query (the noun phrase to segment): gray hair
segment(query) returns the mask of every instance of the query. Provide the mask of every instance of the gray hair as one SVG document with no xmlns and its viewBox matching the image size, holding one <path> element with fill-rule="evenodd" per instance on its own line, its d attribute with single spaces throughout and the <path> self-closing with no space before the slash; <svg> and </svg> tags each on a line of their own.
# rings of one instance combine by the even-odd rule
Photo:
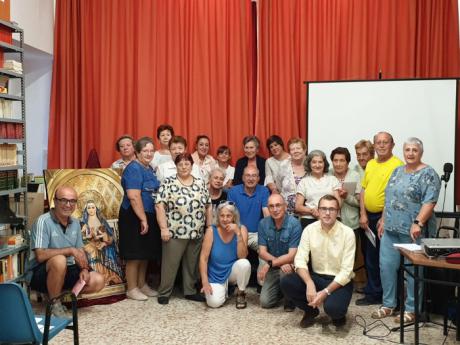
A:
<svg viewBox="0 0 460 345">
<path fill-rule="evenodd" d="M 423 153 L 424 149 L 423 146 L 423 142 L 419 139 L 415 137 L 410 137 L 404 142 L 403 147 L 405 147 L 407 145 L 417 145 L 419 148 L 421 153 Z"/>
<path fill-rule="evenodd" d="M 324 168 L 323 172 L 328 174 L 329 168 L 329 163 L 324 152 L 320 150 L 312 150 L 307 156 L 305 161 L 304 164 L 305 171 L 306 171 L 308 175 L 310 175 L 312 171 L 311 166 L 311 161 L 312 161 L 314 157 L 321 157 L 323 160 L 324 164 Z"/>
<path fill-rule="evenodd" d="M 224 201 L 219 204 L 216 209 L 216 214 L 215 221 L 216 225 L 220 226 L 219 220 L 219 216 L 221 212 L 223 209 L 227 209 L 229 211 L 233 214 L 234 223 L 238 225 L 239 226 L 241 226 L 240 221 L 240 215 L 238 209 L 234 203 L 230 201 Z"/>
<path fill-rule="evenodd" d="M 254 143 L 257 149 L 260 145 L 260 141 L 257 136 L 253 136 L 249 135 L 243 138 L 243 146 L 250 142 L 254 142 Z"/>
<path fill-rule="evenodd" d="M 214 174 L 218 172 L 222 174 L 224 177 L 225 179 L 226 173 L 223 169 L 219 167 L 216 167 L 212 169 L 211 170 L 209 174 L 209 177 L 213 176 Z"/>
</svg>

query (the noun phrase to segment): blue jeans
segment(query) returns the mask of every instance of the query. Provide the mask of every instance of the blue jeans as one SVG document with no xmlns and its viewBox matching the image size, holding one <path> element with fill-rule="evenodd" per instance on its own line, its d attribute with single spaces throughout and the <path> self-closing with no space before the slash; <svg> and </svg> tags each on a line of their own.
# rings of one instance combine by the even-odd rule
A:
<svg viewBox="0 0 460 345">
<path fill-rule="evenodd" d="M 306 298 L 306 284 L 296 273 L 284 275 L 281 279 L 280 284 L 284 297 L 293 302 L 294 305 L 300 309 L 308 313 L 312 313 L 314 308 L 310 307 Z M 326 298 L 323 305 L 325 313 L 329 315 L 333 320 L 343 318 L 346 314 L 352 297 L 353 289 L 353 285 L 351 281 L 348 284 L 334 291 L 331 295 Z M 334 280 L 334 276 L 320 275 L 313 272 L 310 272 L 317 291 L 319 291 L 325 288 Z"/>
<path fill-rule="evenodd" d="M 369 227 L 376 237 L 376 247 L 370 242 L 366 236 L 364 241 L 365 249 L 364 254 L 366 271 L 367 273 L 367 284 L 364 290 L 366 298 L 370 300 L 379 302 L 382 298 L 382 288 L 379 265 L 379 259 L 380 241 L 377 235 L 377 222 L 381 217 L 383 213 L 375 213 L 367 212 L 369 223 Z"/>
<path fill-rule="evenodd" d="M 394 248 L 393 244 L 396 243 L 414 243 L 413 242 L 410 236 L 405 234 L 385 231 L 380 243 L 380 270 L 383 292 L 383 307 L 394 308 L 397 304 L 397 289 L 398 273 L 400 262 L 400 254 L 398 250 Z M 405 310 L 408 312 L 414 312 L 414 279 L 408 274 L 406 275 L 407 285 L 407 295 L 405 303 Z M 420 298 L 419 301 L 422 301 L 423 284 L 419 284 L 419 294 Z M 419 269 L 419 276 L 423 278 L 423 271 L 421 266 Z M 413 275 L 413 266 L 409 266 L 408 269 Z M 420 243 L 420 236 L 417 242 Z M 408 264 L 407 260 L 404 261 Z"/>
</svg>

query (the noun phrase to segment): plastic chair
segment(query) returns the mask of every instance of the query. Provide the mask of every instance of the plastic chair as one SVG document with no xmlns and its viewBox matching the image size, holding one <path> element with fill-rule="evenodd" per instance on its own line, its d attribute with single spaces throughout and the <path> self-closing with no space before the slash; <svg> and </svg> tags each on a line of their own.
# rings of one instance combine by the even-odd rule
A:
<svg viewBox="0 0 460 345">
<path fill-rule="evenodd" d="M 73 329 L 74 345 L 79 345 L 78 332 L 78 327 L 76 301 L 76 297 L 70 292 L 66 292 L 57 297 L 52 299 L 46 306 L 46 315 L 34 315 L 30 302 L 25 292 L 20 285 L 13 283 L 4 283 L 0 285 L 0 344 L 6 343 L 8 344 L 23 343 L 32 344 L 48 344 L 48 341 L 64 329 Z M 68 294 L 72 295 L 72 307 L 73 319 L 69 319 L 59 318 L 51 316 L 51 304 Z"/>
</svg>

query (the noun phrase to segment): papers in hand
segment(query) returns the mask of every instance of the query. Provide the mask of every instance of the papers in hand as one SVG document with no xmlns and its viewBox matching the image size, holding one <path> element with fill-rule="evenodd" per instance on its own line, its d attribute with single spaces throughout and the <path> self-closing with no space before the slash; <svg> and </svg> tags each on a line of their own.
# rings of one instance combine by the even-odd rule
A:
<svg viewBox="0 0 460 345">
<path fill-rule="evenodd" d="M 72 289 L 72 293 L 76 296 L 78 296 L 78 295 L 86 284 L 85 280 L 79 279 L 76 283 Z"/>
<path fill-rule="evenodd" d="M 422 249 L 420 245 L 415 243 L 396 243 L 394 244 L 393 244 L 395 248 L 398 248 L 405 249 L 412 252 L 419 251 L 423 250 Z"/>
<path fill-rule="evenodd" d="M 374 247 L 376 247 L 376 237 L 374 233 L 373 233 L 369 227 L 368 226 L 365 230 L 365 234 L 366 236 Z"/>
</svg>

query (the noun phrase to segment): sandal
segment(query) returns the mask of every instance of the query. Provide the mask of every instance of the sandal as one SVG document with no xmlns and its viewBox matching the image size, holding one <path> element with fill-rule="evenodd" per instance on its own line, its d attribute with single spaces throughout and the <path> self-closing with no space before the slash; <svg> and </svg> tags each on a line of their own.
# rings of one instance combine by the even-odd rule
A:
<svg viewBox="0 0 460 345">
<path fill-rule="evenodd" d="M 404 312 L 403 319 L 404 324 L 413 323 L 415 322 L 415 313 L 411 312 Z M 399 314 L 395 317 L 394 322 L 396 323 L 400 323 L 400 314 Z"/>
<path fill-rule="evenodd" d="M 394 315 L 394 308 L 392 308 L 381 306 L 381 307 L 372 313 L 371 316 L 374 319 L 381 319 Z"/>
<path fill-rule="evenodd" d="M 238 290 L 236 300 L 236 308 L 239 309 L 243 309 L 247 307 L 246 296 L 245 292 L 243 291 Z"/>
</svg>

